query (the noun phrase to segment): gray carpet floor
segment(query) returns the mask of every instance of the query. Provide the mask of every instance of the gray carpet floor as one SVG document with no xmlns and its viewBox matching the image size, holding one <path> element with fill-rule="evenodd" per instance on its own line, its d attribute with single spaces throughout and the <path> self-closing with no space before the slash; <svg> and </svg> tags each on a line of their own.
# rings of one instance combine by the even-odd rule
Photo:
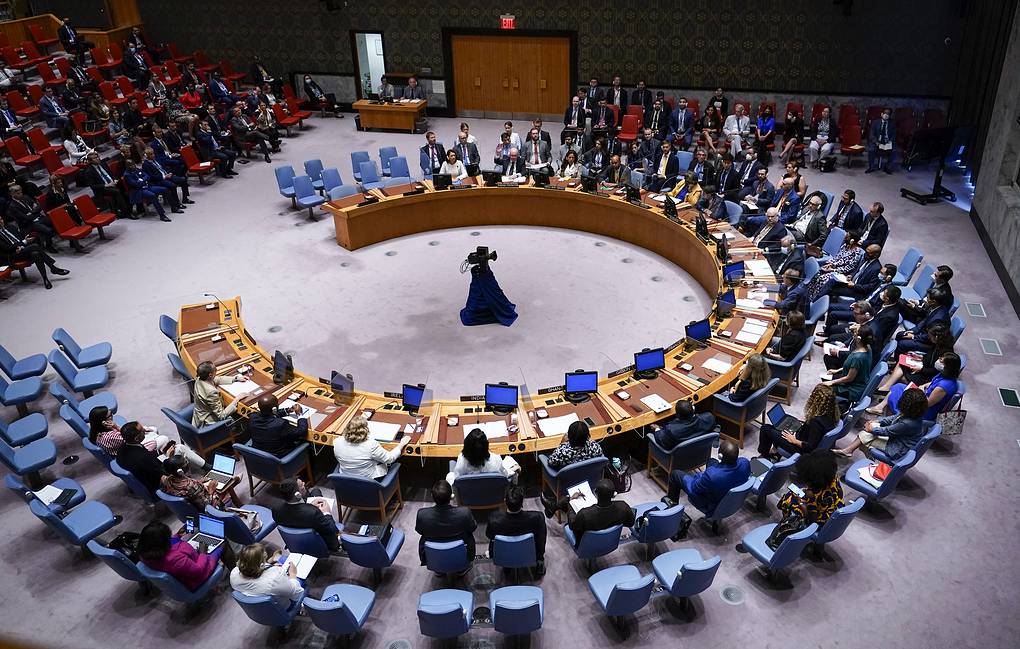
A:
<svg viewBox="0 0 1020 649">
<path fill-rule="evenodd" d="M 705 311 L 708 300 L 682 270 L 630 245 L 573 232 L 517 228 L 468 229 L 413 236 L 350 253 L 335 245 L 331 219 L 310 222 L 277 194 L 271 166 L 256 160 L 240 168 L 240 178 L 193 189 L 197 204 L 168 225 L 152 218 L 110 226 L 111 242 L 89 241 L 86 254 L 61 253 L 58 262 L 73 271 L 51 290 L 18 283 L 2 286 L 0 342 L 17 355 L 50 351 L 52 329 L 63 325 L 82 341 L 110 340 L 114 347 L 112 389 L 126 417 L 171 429 L 158 408 L 186 404 L 187 390 L 171 375 L 164 356 L 172 349 L 156 328 L 157 318 L 209 292 L 244 298 L 244 321 L 263 346 L 294 351 L 298 366 L 316 372 L 345 368 L 367 389 L 392 389 L 404 380 L 427 380 L 440 397 L 475 391 L 484 380 L 519 380 L 535 391 L 576 366 L 604 370 L 623 364 L 634 349 L 675 339 L 681 324 Z M 774 588 L 758 575 L 753 557 L 733 551 L 742 534 L 779 516 L 746 508 L 728 520 L 720 537 L 695 524 L 690 540 L 657 548 L 690 547 L 723 560 L 714 584 L 695 600 L 691 622 L 669 598 L 657 597 L 619 632 L 604 617 L 587 589 L 585 565 L 573 557 L 558 525 L 550 523 L 544 628 L 530 639 L 533 647 L 683 645 L 790 647 L 1015 647 L 1020 636 L 1017 477 L 1020 412 L 1001 406 L 995 387 L 1020 387 L 1016 364 L 1018 321 L 968 218 L 966 188 L 958 176 L 949 178 L 961 195 L 960 203 L 922 207 L 899 197 L 899 187 L 930 188 L 932 170 L 865 175 L 859 165 L 826 175 L 805 171 L 811 189 L 855 189 L 862 204 L 883 200 L 892 231 L 883 259 L 897 263 L 908 245 L 918 245 L 931 263 L 948 263 L 955 269 L 954 291 L 962 301 L 983 303 L 987 318 L 972 318 L 961 308 L 967 327 L 958 348 L 969 356 L 966 434 L 930 451 L 883 507 L 862 514 L 830 550 L 835 562 L 796 562 L 789 588 Z M 249 621 L 222 586 L 194 616 L 163 596 L 144 596 L 95 559 L 86 559 L 52 535 L 12 494 L 0 494 L 3 624 L 0 635 L 37 646 L 109 647 L 111 640 L 127 647 L 327 647 L 334 641 L 300 617 L 286 639 Z M 404 549 L 376 587 L 370 573 L 338 557 L 319 566 L 309 582 L 315 597 L 330 583 L 349 582 L 376 588 L 377 603 L 355 647 L 385 647 L 399 638 L 418 648 L 434 646 L 418 632 L 414 610 L 419 593 L 443 586 L 417 564 L 414 513 L 426 500 L 423 487 L 446 471 L 437 463 L 405 465 L 407 503 L 394 524 L 408 533 Z M 310 127 L 287 141 L 275 164 L 319 158 L 350 179 L 350 151 L 395 145 L 415 169 L 421 135 L 356 132 L 351 118 L 311 120 Z M 455 321 L 468 281 L 455 270 L 466 252 L 478 243 L 498 248 L 497 276 L 522 313 L 515 327 L 463 329 Z M 45 475 L 73 477 L 125 519 L 115 531 L 141 529 L 151 514 L 85 452 L 47 397 L 33 406 L 47 415 L 60 456 L 82 454 L 78 464 L 52 466 Z M 464 581 L 480 606 L 502 575 L 481 560 Z M 646 575 L 651 568 L 638 544 L 627 543 L 597 566 L 633 563 Z M 633 504 L 658 500 L 662 491 L 640 473 L 624 499 Z M 474 121 L 483 160 L 491 154 L 500 122 Z M 805 367 L 793 410 L 798 413 L 820 364 L 818 356 Z M 475 628 L 459 646 L 503 645 L 492 629 Z M 459 119 L 437 119 L 432 122 L 442 142 L 453 143 Z M 998 339 L 1005 356 L 983 355 L 978 338 Z M 613 445 L 642 457 L 641 441 L 634 435 Z M 524 482 L 537 494 L 537 469 L 526 458 Z M 255 502 L 270 503 L 272 496 L 260 491 Z M 755 432 L 744 454 L 753 455 Z"/>
</svg>

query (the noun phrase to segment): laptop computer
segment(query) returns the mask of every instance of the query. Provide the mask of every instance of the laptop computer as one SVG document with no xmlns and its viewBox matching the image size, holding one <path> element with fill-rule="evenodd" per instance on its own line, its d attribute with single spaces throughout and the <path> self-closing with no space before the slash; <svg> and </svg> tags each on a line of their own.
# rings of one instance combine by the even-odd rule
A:
<svg viewBox="0 0 1020 649">
<path fill-rule="evenodd" d="M 223 521 L 204 515 L 199 515 L 198 526 L 198 532 L 190 538 L 188 542 L 197 550 L 202 542 L 207 543 L 207 552 L 212 552 L 218 548 L 224 541 L 224 525 Z"/>
<path fill-rule="evenodd" d="M 229 456 L 216 453 L 213 458 L 212 465 L 212 469 L 206 474 L 205 478 L 215 480 L 222 485 L 233 478 L 236 464 L 236 458 Z"/>
<path fill-rule="evenodd" d="M 793 432 L 799 429 L 803 425 L 802 421 L 795 417 L 786 413 L 781 404 L 776 404 L 767 412 L 767 416 L 770 422 L 774 427 L 783 432 L 788 431 Z"/>
</svg>

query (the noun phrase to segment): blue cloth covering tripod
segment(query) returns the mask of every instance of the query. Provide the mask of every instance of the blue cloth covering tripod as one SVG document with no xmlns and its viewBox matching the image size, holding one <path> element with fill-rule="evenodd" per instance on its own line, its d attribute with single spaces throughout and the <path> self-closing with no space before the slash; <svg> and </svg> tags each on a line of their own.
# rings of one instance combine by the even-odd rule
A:
<svg viewBox="0 0 1020 649">
<path fill-rule="evenodd" d="M 460 312 L 461 321 L 466 326 L 471 326 L 498 323 L 509 327 L 517 318 L 516 305 L 510 302 L 500 287 L 494 275 L 489 267 L 473 266 L 471 270 L 472 278 L 465 307 Z"/>
</svg>

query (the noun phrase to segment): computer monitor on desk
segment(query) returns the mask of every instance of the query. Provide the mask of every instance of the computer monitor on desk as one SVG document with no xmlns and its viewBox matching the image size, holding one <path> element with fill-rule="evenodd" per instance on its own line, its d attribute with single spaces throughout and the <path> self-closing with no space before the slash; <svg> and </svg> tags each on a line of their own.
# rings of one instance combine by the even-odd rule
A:
<svg viewBox="0 0 1020 649">
<path fill-rule="evenodd" d="M 708 318 L 703 320 L 695 321 L 685 326 L 685 335 L 687 343 L 702 347 L 706 346 L 706 342 L 711 338 L 712 333 Z"/>
<path fill-rule="evenodd" d="M 438 173 L 433 175 L 433 185 L 436 190 L 450 189 L 452 183 L 452 175 L 450 174 Z"/>
<path fill-rule="evenodd" d="M 640 188 L 634 186 L 629 183 L 625 184 L 626 200 L 630 202 L 637 203 L 641 203 L 641 192 Z M 667 197 L 667 201 L 669 200 Z"/>
<path fill-rule="evenodd" d="M 425 393 L 425 385 L 415 385 L 403 384 L 402 391 L 402 403 L 405 410 L 413 413 L 420 409 Z"/>
<path fill-rule="evenodd" d="M 590 394 L 595 393 L 598 388 L 598 375 L 597 371 L 590 371 L 577 370 L 577 371 L 565 374 L 565 386 L 564 390 L 566 399 L 574 403 L 581 403 L 590 399 Z"/>
<path fill-rule="evenodd" d="M 658 370 L 665 368 L 665 352 L 663 348 L 657 348 L 655 349 L 645 349 L 634 354 L 634 359 L 635 377 L 642 379 L 655 379 L 658 375 Z"/>
<path fill-rule="evenodd" d="M 277 384 L 282 384 L 293 380 L 293 364 L 290 358 L 282 352 L 278 350 L 274 352 L 273 363 L 273 381 Z"/>
<path fill-rule="evenodd" d="M 580 179 L 583 191 L 587 193 L 593 194 L 597 193 L 598 185 L 598 181 L 596 177 L 585 175 L 581 175 Z"/>
<path fill-rule="evenodd" d="M 373 103 L 380 103 L 380 95 L 377 93 L 369 93 L 368 96 L 368 100 Z"/>
<path fill-rule="evenodd" d="M 338 405 L 344 404 L 348 404 L 353 400 L 354 394 L 354 380 L 352 375 L 333 371 L 330 380 L 330 387 L 333 394 L 334 403 Z"/>
<path fill-rule="evenodd" d="M 732 289 L 724 293 L 722 293 L 717 297 L 716 304 L 716 315 L 720 318 L 726 318 L 731 316 L 736 302 L 735 292 Z"/>
<path fill-rule="evenodd" d="M 695 228 L 697 236 L 703 241 L 707 242 L 711 239 L 709 231 L 707 219 L 706 219 L 702 210 L 698 210 L 695 220 Z"/>
<path fill-rule="evenodd" d="M 743 261 L 734 262 L 725 264 L 723 271 L 724 281 L 728 283 L 733 283 L 742 279 L 745 274 L 745 267 Z"/>
<path fill-rule="evenodd" d="M 518 404 L 518 386 L 504 383 L 492 384 L 485 384 L 485 407 L 497 414 L 508 414 L 517 408 Z"/>
<path fill-rule="evenodd" d="M 482 174 L 483 181 L 486 186 L 495 186 L 501 182 L 502 176 L 501 172 L 497 170 L 483 170 L 481 176 Z"/>
</svg>

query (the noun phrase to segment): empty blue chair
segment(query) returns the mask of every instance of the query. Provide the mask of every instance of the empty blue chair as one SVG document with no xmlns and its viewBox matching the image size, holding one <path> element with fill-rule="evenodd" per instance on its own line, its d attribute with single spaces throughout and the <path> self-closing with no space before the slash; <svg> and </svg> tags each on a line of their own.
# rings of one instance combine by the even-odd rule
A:
<svg viewBox="0 0 1020 649">
<path fill-rule="evenodd" d="M 114 457 L 110 455 L 104 450 L 92 442 L 87 438 L 83 438 L 82 443 L 83 447 L 98 460 L 109 470 Z"/>
<path fill-rule="evenodd" d="M 518 570 L 524 568 L 530 568 L 537 565 L 537 554 L 534 534 L 529 533 L 521 535 L 512 536 L 502 535 L 496 535 L 491 542 L 491 556 L 494 565 L 513 571 L 515 583 L 518 579 Z"/>
<path fill-rule="evenodd" d="M 45 355 L 41 354 L 34 354 L 21 359 L 17 359 L 4 347 L 0 344 L 0 367 L 10 379 L 16 381 L 22 379 L 44 375 L 47 365 L 47 360 Z"/>
<path fill-rule="evenodd" d="M 108 342 L 101 342 L 82 348 L 64 328 L 56 328 L 52 334 L 52 338 L 58 346 L 78 368 L 89 368 L 107 364 L 112 356 L 112 345 Z"/>
<path fill-rule="evenodd" d="M 160 411 L 173 422 L 182 441 L 200 455 L 204 457 L 217 448 L 234 443 L 234 436 L 230 420 L 221 421 L 197 429 L 192 423 L 194 404 L 189 404 L 179 411 L 163 406 Z"/>
<path fill-rule="evenodd" d="M 761 511 L 765 511 L 767 504 L 767 497 L 772 494 L 778 492 L 787 482 L 796 462 L 800 457 L 800 453 L 795 453 L 787 458 L 774 464 L 763 458 L 758 459 L 769 466 L 768 470 L 759 477 L 754 479 L 754 483 L 751 489 L 751 493 L 757 496 L 757 508 Z"/>
<path fill-rule="evenodd" d="M 42 394 L 43 386 L 41 377 L 32 377 L 8 383 L 6 379 L 0 376 L 0 402 L 5 406 L 15 406 L 20 416 L 28 416 L 27 404 L 35 400 Z"/>
<path fill-rule="evenodd" d="M 253 596 L 246 595 L 235 590 L 231 593 L 233 598 L 245 613 L 252 621 L 262 625 L 277 628 L 283 628 L 288 626 L 301 609 L 301 604 L 307 595 L 307 588 L 297 601 L 288 600 L 282 601 L 269 595 Z"/>
<path fill-rule="evenodd" d="M 177 335 L 178 323 L 175 319 L 168 315 L 162 314 L 159 319 L 159 326 L 161 333 L 176 345 L 177 339 Z"/>
<path fill-rule="evenodd" d="M 735 226 L 739 224 L 743 211 L 739 204 L 731 201 L 725 201 L 724 204 L 728 221 L 731 226 Z"/>
<path fill-rule="evenodd" d="M 822 209 L 823 214 L 828 221 L 828 216 L 834 204 L 834 195 L 830 192 L 822 190 L 818 190 L 817 194 L 818 193 L 822 194 L 825 202 Z"/>
<path fill-rule="evenodd" d="M 61 404 L 66 404 L 75 410 L 81 418 L 87 420 L 92 409 L 102 406 L 115 413 L 119 407 L 116 398 L 110 391 L 101 392 L 85 399 L 80 400 L 69 390 L 58 382 L 50 382 L 49 387 L 49 393 Z"/>
<path fill-rule="evenodd" d="M 248 444 L 233 444 L 233 449 L 243 457 L 249 481 L 250 494 L 254 494 L 257 488 L 265 484 L 279 484 L 303 472 L 309 482 L 312 482 L 311 470 L 308 453 L 309 444 L 305 442 L 296 447 L 285 456 L 281 458 L 253 447 Z"/>
<path fill-rule="evenodd" d="M 321 174 L 324 167 L 322 161 L 318 159 L 304 161 L 304 169 L 305 173 L 310 179 L 314 188 L 319 191 L 323 190 L 324 183 L 321 177 Z"/>
<path fill-rule="evenodd" d="M 689 151 L 678 151 L 677 156 L 679 165 L 678 169 L 683 170 L 687 170 L 690 164 L 693 159 L 693 153 Z"/>
<path fill-rule="evenodd" d="M 684 441 L 671 449 L 666 449 L 660 446 L 654 435 L 648 435 L 648 456 L 647 461 L 648 475 L 664 489 L 668 489 L 668 478 L 673 470 L 687 471 L 705 465 L 719 439 L 719 433 L 711 432 Z"/>
<path fill-rule="evenodd" d="M 635 169 L 630 170 L 630 182 L 632 186 L 640 188 L 644 186 L 644 175 L 642 171 Z"/>
<path fill-rule="evenodd" d="M 865 498 L 858 498 L 853 502 L 836 509 L 829 518 L 810 539 L 818 556 L 824 556 L 824 546 L 829 543 L 841 537 L 849 525 L 866 503 Z"/>
<path fill-rule="evenodd" d="M 958 316 L 953 316 L 950 325 L 950 331 L 955 343 L 960 338 L 966 327 L 965 322 Z"/>
<path fill-rule="evenodd" d="M 60 515 L 85 501 L 86 494 L 82 486 L 72 479 L 61 477 L 49 484 L 60 491 L 71 489 L 75 492 L 65 504 L 51 503 L 45 506 L 55 514 Z M 38 499 L 34 492 L 26 485 L 13 475 L 8 474 L 4 478 L 5 486 L 14 493 L 27 501 Z"/>
<path fill-rule="evenodd" d="M 181 358 L 175 353 L 168 353 L 167 358 L 174 372 L 183 380 L 189 391 L 189 396 L 193 390 L 193 387 L 195 379 L 191 374 Z"/>
<path fill-rule="evenodd" d="M 798 350 L 794 357 L 787 361 L 777 358 L 765 357 L 771 373 L 771 376 L 779 380 L 775 393 L 771 395 L 775 401 L 779 401 L 785 404 L 790 404 L 792 400 L 792 391 L 795 385 L 799 386 L 799 371 L 804 360 L 811 351 L 814 341 L 814 336 L 808 336 L 802 348 Z"/>
<path fill-rule="evenodd" d="M 618 628 L 622 628 L 623 617 L 634 614 L 646 605 L 650 598 L 655 579 L 652 574 L 642 576 L 638 568 L 632 565 L 621 565 L 604 569 L 588 578 L 588 586 L 600 606 Z"/>
<path fill-rule="evenodd" d="M 0 438 L 0 462 L 19 477 L 24 477 L 31 488 L 38 489 L 42 486 L 38 471 L 53 464 L 56 460 L 56 447 L 52 440 L 42 438 L 17 448 L 13 448 L 4 440 Z"/>
<path fill-rule="evenodd" d="M 492 617 L 493 627 L 497 632 L 509 636 L 527 635 L 541 629 L 544 619 L 544 597 L 541 588 L 533 586 L 507 586 L 496 589 L 490 593 L 489 604 Z"/>
<path fill-rule="evenodd" d="M 745 483 L 731 489 L 727 493 L 711 512 L 706 512 L 705 520 L 711 525 L 713 533 L 718 534 L 720 522 L 738 511 L 745 501 L 748 495 L 751 491 L 756 480 L 752 475 Z"/>
<path fill-rule="evenodd" d="M 11 447 L 20 447 L 45 437 L 48 431 L 48 423 L 46 417 L 41 413 L 33 413 L 7 424 L 0 418 L 0 435 Z"/>
<path fill-rule="evenodd" d="M 671 596 L 680 600 L 685 610 L 689 612 L 690 598 L 703 592 L 712 585 L 722 559 L 717 555 L 705 560 L 696 549 L 685 548 L 669 551 L 655 558 L 652 562 L 653 571 L 657 579 Z"/>
<path fill-rule="evenodd" d="M 833 227 L 829 232 L 827 237 L 822 247 L 825 257 L 833 257 L 838 253 L 845 239 L 846 233 L 842 228 L 837 227 Z"/>
<path fill-rule="evenodd" d="M 471 592 L 454 589 L 440 589 L 420 594 L 417 610 L 420 631 L 425 637 L 447 640 L 469 633 L 473 610 L 473 597 Z"/>
<path fill-rule="evenodd" d="M 403 156 L 395 156 L 389 160 L 390 170 L 390 174 L 392 178 L 413 178 L 408 166 L 407 159 Z"/>
<path fill-rule="evenodd" d="M 499 473 L 477 473 L 457 477 L 452 486 L 459 505 L 474 509 L 490 509 L 499 508 L 503 505 L 508 482 L 507 477 Z M 449 465 L 452 472 L 455 461 L 451 460 Z"/>
<path fill-rule="evenodd" d="M 567 489 L 586 480 L 593 489 L 597 481 L 602 478 L 605 467 L 609 460 L 605 457 L 594 458 L 574 463 L 557 470 L 548 465 L 548 456 L 540 454 L 539 459 L 542 470 L 542 486 L 543 490 L 547 487 L 552 491 L 554 498 L 558 500 L 564 496 Z"/>
<path fill-rule="evenodd" d="M 109 468 L 112 473 L 123 481 L 132 493 L 146 503 L 152 505 L 156 502 L 155 495 L 149 491 L 147 487 L 130 472 L 126 470 L 117 463 L 115 458 L 109 464 Z"/>
<path fill-rule="evenodd" d="M 274 168 L 275 175 L 280 195 L 286 198 L 291 198 L 293 207 L 296 207 L 295 198 L 295 191 L 293 185 L 293 179 L 295 176 L 295 171 L 291 165 L 282 165 Z"/>
<path fill-rule="evenodd" d="M 818 448 L 829 450 L 833 449 L 836 442 L 846 435 L 845 420 L 840 420 L 833 429 L 825 433 L 819 443 Z M 870 403 L 870 399 L 868 399 L 869 405 Z"/>
<path fill-rule="evenodd" d="M 360 193 L 359 189 L 355 186 L 351 185 L 340 185 L 329 190 L 327 195 L 330 201 L 338 200 L 348 196 Z"/>
<path fill-rule="evenodd" d="M 365 191 L 382 187 L 383 183 L 380 177 L 374 161 L 365 161 L 360 164 L 360 182 L 362 187 Z"/>
<path fill-rule="evenodd" d="M 801 281 L 808 282 L 819 272 L 819 262 L 813 257 L 808 256 L 805 260 L 804 267 L 804 273 Z"/>
<path fill-rule="evenodd" d="M 383 180 L 383 187 L 389 187 L 406 184 L 407 184 L 413 181 L 410 177 L 391 177 Z"/>
<path fill-rule="evenodd" d="M 813 335 L 818 322 L 823 321 L 830 305 L 830 296 L 824 295 L 811 302 L 809 306 L 805 321 L 805 329 L 809 335 Z"/>
<path fill-rule="evenodd" d="M 586 531 L 578 542 L 571 528 L 568 524 L 563 529 L 564 535 L 577 557 L 585 560 L 590 571 L 596 558 L 607 555 L 618 549 L 622 531 L 622 525 L 617 525 L 602 530 Z"/>
<path fill-rule="evenodd" d="M 90 501 L 80 504 L 64 516 L 59 516 L 44 505 L 39 500 L 33 499 L 29 504 L 31 512 L 56 532 L 62 538 L 66 541 L 80 547 L 113 527 L 120 522 L 106 505 L 98 501 Z"/>
<path fill-rule="evenodd" d="M 135 563 L 120 551 L 103 545 L 92 538 L 86 544 L 86 548 L 122 578 L 139 584 L 143 591 L 148 592 L 150 587 L 148 582 Z"/>
<path fill-rule="evenodd" d="M 298 207 L 308 209 L 309 219 L 313 218 L 313 208 L 326 202 L 325 198 L 317 194 L 310 179 L 306 176 L 296 176 L 294 179 L 295 197 Z"/>
<path fill-rule="evenodd" d="M 370 157 L 368 151 L 355 151 L 351 153 L 352 172 L 355 180 L 361 182 L 361 169 L 360 165 L 362 162 L 369 161 Z"/>
<path fill-rule="evenodd" d="M 257 513 L 261 526 L 254 532 L 245 521 L 236 512 L 222 511 L 210 505 L 206 506 L 204 513 L 223 522 L 225 538 L 234 543 L 246 545 L 261 541 L 278 527 L 269 508 L 257 505 L 247 504 L 237 508 Z"/>
<path fill-rule="evenodd" d="M 904 286 L 908 284 L 916 271 L 920 266 L 924 257 L 920 250 L 911 246 L 905 253 L 903 258 L 897 267 L 897 270 L 892 283 L 898 286 Z"/>
<path fill-rule="evenodd" d="M 315 626 L 329 634 L 348 638 L 359 632 L 363 627 L 375 603 L 375 593 L 367 588 L 349 584 L 335 584 L 327 587 L 322 594 L 322 599 L 306 598 L 303 603 L 307 614 Z M 335 601 L 327 601 L 335 597 Z"/>
<path fill-rule="evenodd" d="M 184 498 L 166 493 L 161 489 L 157 489 L 155 494 L 158 500 L 162 501 L 177 517 L 182 524 L 189 518 L 197 522 L 200 512 L 188 501 Z"/>
<path fill-rule="evenodd" d="M 391 159 L 398 156 L 398 153 L 396 147 L 389 146 L 391 147 L 381 147 L 379 150 L 380 167 L 384 176 L 391 176 L 391 171 L 390 167 L 391 163 Z"/>
<path fill-rule="evenodd" d="M 311 555 L 321 559 L 328 558 L 330 554 L 330 550 L 321 537 L 315 530 L 307 528 L 296 528 L 278 525 L 276 529 L 280 534 L 286 546 L 291 552 Z M 338 522 L 337 531 L 342 531 L 343 527 Z"/>
<path fill-rule="evenodd" d="M 802 553 L 818 529 L 818 524 L 812 523 L 800 531 L 789 535 L 782 540 L 775 552 L 767 545 L 766 541 L 778 524 L 770 523 L 757 528 L 746 534 L 741 542 L 745 550 L 762 563 L 767 577 L 770 581 L 775 581 Z"/>
<path fill-rule="evenodd" d="M 359 566 L 373 570 L 374 579 L 378 582 L 381 578 L 382 569 L 391 567 L 405 540 L 405 536 L 403 532 L 392 527 L 385 547 L 377 536 L 359 536 L 347 534 L 341 534 L 341 545 L 351 562 Z"/>
<path fill-rule="evenodd" d="M 638 504 L 635 508 L 637 521 L 644 517 L 646 522 L 641 527 L 635 526 L 632 536 L 637 542 L 645 544 L 647 551 L 647 557 L 651 558 L 656 543 L 666 540 L 677 534 L 684 512 L 684 505 L 678 505 L 668 508 L 661 502 Z"/>
<path fill-rule="evenodd" d="M 925 264 L 918 274 L 913 286 L 901 286 L 901 298 L 908 299 L 918 300 L 922 298 L 933 283 L 932 276 L 936 269 L 930 264 Z"/>
<path fill-rule="evenodd" d="M 74 392 L 82 393 L 86 398 L 93 396 L 95 390 L 106 385 L 110 379 L 106 366 L 98 366 L 82 369 L 77 368 L 58 350 L 52 350 L 49 355 L 49 362 L 64 381 Z"/>
<path fill-rule="evenodd" d="M 891 471 L 877 488 L 861 478 L 859 471 L 873 462 L 869 459 L 865 458 L 856 462 L 847 470 L 842 479 L 844 483 L 863 494 L 869 503 L 881 501 L 895 490 L 895 488 L 911 466 L 913 466 L 918 458 L 915 450 L 911 449 L 891 465 Z"/>
<path fill-rule="evenodd" d="M 343 183 L 339 171 L 335 168 L 322 169 L 321 176 L 323 184 L 323 189 L 326 194 L 331 190 L 342 185 Z"/>
<path fill-rule="evenodd" d="M 454 541 L 444 542 L 425 541 L 425 547 L 426 567 L 430 570 L 441 575 L 448 576 L 465 571 L 470 567 L 467 551 L 467 547 L 463 539 Z"/>
<path fill-rule="evenodd" d="M 767 404 L 769 394 L 778 383 L 779 378 L 771 378 L 764 387 L 750 395 L 742 402 L 733 401 L 727 392 L 713 394 L 713 414 L 718 418 L 738 426 L 738 433 L 735 438 L 742 449 L 743 445 L 744 431 L 747 423 L 763 415 Z"/>
<path fill-rule="evenodd" d="M 150 582 L 156 586 L 159 590 L 172 599 L 189 605 L 197 603 L 210 593 L 223 577 L 225 573 L 223 565 L 219 562 L 214 571 L 207 580 L 194 591 L 190 590 L 174 577 L 167 573 L 150 568 L 140 561 L 135 564 L 141 574 Z"/>
<path fill-rule="evenodd" d="M 390 520 L 403 505 L 399 478 L 400 464 L 395 462 L 389 468 L 386 476 L 379 480 L 370 479 L 358 476 L 350 476 L 339 473 L 331 473 L 328 478 L 335 492 L 338 507 L 348 507 L 345 519 L 354 509 L 377 512 L 381 520 Z"/>
</svg>

